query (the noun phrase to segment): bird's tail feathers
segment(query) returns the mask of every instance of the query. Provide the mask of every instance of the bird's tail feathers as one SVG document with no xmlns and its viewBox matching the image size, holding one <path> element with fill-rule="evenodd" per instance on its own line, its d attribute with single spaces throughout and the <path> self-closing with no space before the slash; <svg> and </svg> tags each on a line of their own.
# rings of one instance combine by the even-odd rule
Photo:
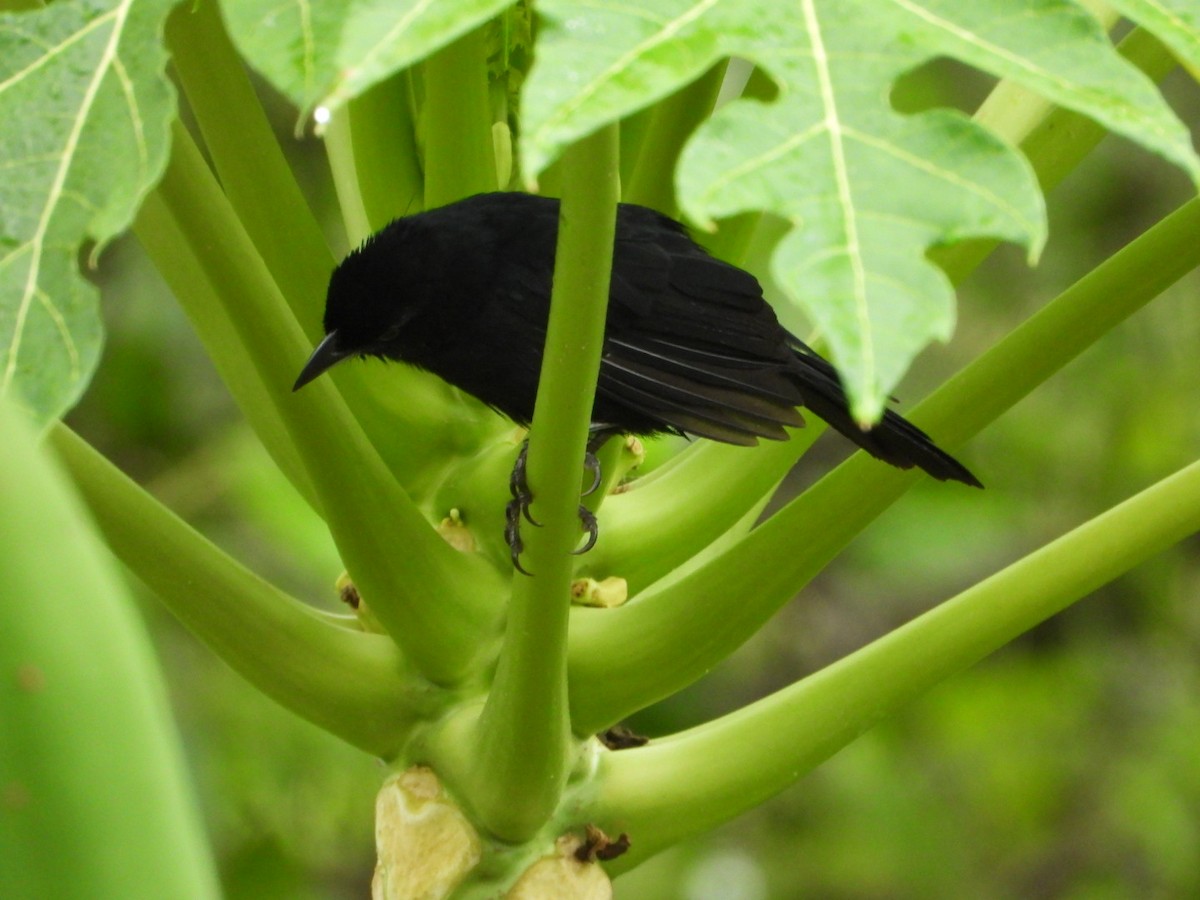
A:
<svg viewBox="0 0 1200 900">
<path fill-rule="evenodd" d="M 834 367 L 797 341 L 796 354 L 796 378 L 806 407 L 843 435 L 873 456 L 896 467 L 907 469 L 916 466 L 938 480 L 952 480 L 978 487 L 983 485 L 966 467 L 938 447 L 928 435 L 900 415 L 889 410 L 873 428 L 864 431 L 851 416 L 847 397 Z"/>
</svg>

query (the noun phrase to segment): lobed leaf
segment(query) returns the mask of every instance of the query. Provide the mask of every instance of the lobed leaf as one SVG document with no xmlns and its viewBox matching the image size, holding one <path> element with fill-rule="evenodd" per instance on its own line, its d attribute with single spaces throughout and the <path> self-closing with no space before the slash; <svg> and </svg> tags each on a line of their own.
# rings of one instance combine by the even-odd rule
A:
<svg viewBox="0 0 1200 900">
<path fill-rule="evenodd" d="M 723 56 L 751 59 L 777 83 L 779 96 L 769 104 L 745 101 L 728 104 L 700 128 L 683 152 L 677 176 L 684 213 L 701 224 L 750 209 L 771 211 L 793 225 L 773 257 L 774 275 L 827 339 L 863 422 L 874 420 L 913 356 L 933 338 L 947 338 L 953 325 L 952 289 L 945 275 L 924 257 L 931 246 L 984 235 L 1023 243 L 1035 257 L 1045 239 L 1045 215 L 1035 179 L 1022 156 L 963 115 L 946 109 L 905 117 L 892 110 L 888 96 L 897 77 L 936 56 L 951 56 L 998 76 L 1012 79 L 1146 146 L 1200 179 L 1200 166 L 1186 133 L 1150 81 L 1116 54 L 1099 24 L 1077 4 L 1060 0 L 804 0 L 790 5 L 761 0 L 664 0 L 649 7 L 548 0 L 538 6 L 545 19 L 524 97 L 523 170 L 532 179 L 554 160 L 568 141 L 656 101 L 692 80 Z"/>
<path fill-rule="evenodd" d="M 175 0 L 80 0 L 35 11 L 0 14 L 0 211 L 0 396 L 11 394 L 42 423 L 61 414 L 79 397 L 96 364 L 102 339 L 95 289 L 82 278 L 77 263 L 78 248 L 90 237 L 99 247 L 129 226 L 140 200 L 161 174 L 169 148 L 168 127 L 175 114 L 173 93 L 163 74 L 166 58 L 161 42 L 162 21 Z"/>
</svg>

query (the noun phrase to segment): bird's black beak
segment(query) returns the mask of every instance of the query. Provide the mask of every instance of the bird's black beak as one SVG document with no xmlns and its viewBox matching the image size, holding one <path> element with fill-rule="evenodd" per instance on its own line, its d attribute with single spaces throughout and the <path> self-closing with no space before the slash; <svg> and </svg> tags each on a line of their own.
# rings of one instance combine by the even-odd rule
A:
<svg viewBox="0 0 1200 900">
<path fill-rule="evenodd" d="M 336 330 L 328 333 L 315 349 L 301 371 L 293 387 L 293 391 L 298 390 L 343 359 L 354 354 L 340 346 L 338 342 L 338 334 Z"/>
</svg>

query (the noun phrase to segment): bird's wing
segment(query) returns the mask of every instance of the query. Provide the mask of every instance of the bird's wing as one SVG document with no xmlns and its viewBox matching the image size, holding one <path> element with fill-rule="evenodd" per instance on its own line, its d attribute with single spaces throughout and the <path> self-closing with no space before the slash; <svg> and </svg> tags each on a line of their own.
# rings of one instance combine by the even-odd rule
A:
<svg viewBox="0 0 1200 900">
<path fill-rule="evenodd" d="M 738 444 L 755 444 L 758 438 L 786 439 L 783 426 L 801 426 L 804 421 L 795 408 L 802 400 L 790 375 L 793 353 L 753 276 L 708 256 L 680 231 L 625 228 L 616 242 L 607 331 L 599 380 L 596 419 L 603 419 L 606 407 L 664 423 L 676 430 Z"/>
</svg>

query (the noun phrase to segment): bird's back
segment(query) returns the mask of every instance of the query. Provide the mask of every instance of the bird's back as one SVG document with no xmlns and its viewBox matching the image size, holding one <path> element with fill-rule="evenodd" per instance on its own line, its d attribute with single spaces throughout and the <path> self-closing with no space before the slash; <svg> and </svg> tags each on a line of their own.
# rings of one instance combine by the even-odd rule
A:
<svg viewBox="0 0 1200 900">
<path fill-rule="evenodd" d="M 670 432 L 701 436 L 736 444 L 755 444 L 759 438 L 787 439 L 786 427 L 804 424 L 797 407 L 806 406 L 871 454 L 900 467 L 919 466 L 935 476 L 978 484 L 971 474 L 907 421 L 890 411 L 876 428 L 864 433 L 854 422 L 836 370 L 782 327 L 753 275 L 708 255 L 678 222 L 639 205 L 619 205 L 606 331 L 592 419 L 596 426 L 636 435 Z M 420 269 L 420 315 L 408 322 L 391 356 L 428 369 L 523 425 L 531 421 L 545 342 L 557 235 L 559 201 L 515 192 L 480 195 L 397 222 L 390 252 L 407 254 Z"/>
</svg>

